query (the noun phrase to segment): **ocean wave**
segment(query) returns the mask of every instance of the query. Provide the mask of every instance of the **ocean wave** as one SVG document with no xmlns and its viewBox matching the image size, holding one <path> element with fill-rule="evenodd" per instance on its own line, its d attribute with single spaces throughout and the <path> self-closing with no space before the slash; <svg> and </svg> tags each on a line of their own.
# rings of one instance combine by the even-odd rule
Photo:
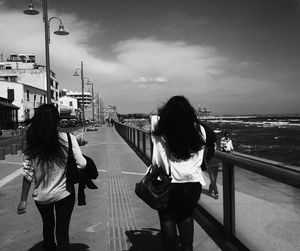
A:
<svg viewBox="0 0 300 251">
<path fill-rule="evenodd" d="M 264 121 L 253 121 L 235 120 L 229 120 L 223 119 L 221 120 L 210 120 L 210 122 L 214 123 L 233 124 L 242 124 L 246 126 L 249 125 L 261 127 L 289 127 L 293 126 L 300 127 L 300 123 L 293 123 L 296 122 L 295 120 L 291 121 L 292 120 L 282 121 L 274 121 L 270 120 Z"/>
</svg>

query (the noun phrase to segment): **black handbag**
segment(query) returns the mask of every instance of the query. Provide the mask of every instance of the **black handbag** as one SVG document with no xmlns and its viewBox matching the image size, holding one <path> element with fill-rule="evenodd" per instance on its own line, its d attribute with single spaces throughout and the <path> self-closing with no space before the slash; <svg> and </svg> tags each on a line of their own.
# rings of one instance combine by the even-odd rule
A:
<svg viewBox="0 0 300 251">
<path fill-rule="evenodd" d="M 165 207 L 168 201 L 171 182 L 172 178 L 171 177 L 171 170 L 169 164 L 169 174 L 166 173 L 165 169 L 156 165 L 151 165 L 147 173 L 139 183 L 136 183 L 135 191 L 136 195 L 152 208 L 157 210 Z"/>
<path fill-rule="evenodd" d="M 68 152 L 68 157 L 66 167 L 66 177 L 67 183 L 72 184 L 80 183 L 79 182 L 80 178 L 80 174 L 77 166 L 76 161 L 73 154 L 71 138 L 69 134 L 70 133 L 67 133 L 68 139 L 68 143 L 69 147 Z"/>
</svg>

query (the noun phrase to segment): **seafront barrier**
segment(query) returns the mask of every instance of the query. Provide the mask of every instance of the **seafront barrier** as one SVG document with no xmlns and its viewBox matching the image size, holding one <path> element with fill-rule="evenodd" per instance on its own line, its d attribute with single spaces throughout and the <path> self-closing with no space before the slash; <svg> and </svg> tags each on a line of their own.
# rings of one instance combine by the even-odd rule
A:
<svg viewBox="0 0 300 251">
<path fill-rule="evenodd" d="M 217 151 L 214 158 L 221 163 L 217 183 L 219 188 L 220 196 L 218 200 L 211 198 L 208 194 L 207 187 L 203 188 L 203 192 L 194 215 L 195 219 L 217 244 L 223 250 L 300 250 L 300 243 L 297 234 L 292 234 L 286 235 L 286 230 L 290 233 L 299 233 L 300 213 L 300 171 L 298 168 L 261 158 L 239 153 L 229 154 Z M 138 128 L 134 126 L 128 126 L 117 122 L 115 125 L 117 131 L 147 165 L 150 163 L 152 148 L 149 132 Z M 207 174 L 205 178 L 209 181 Z"/>
</svg>

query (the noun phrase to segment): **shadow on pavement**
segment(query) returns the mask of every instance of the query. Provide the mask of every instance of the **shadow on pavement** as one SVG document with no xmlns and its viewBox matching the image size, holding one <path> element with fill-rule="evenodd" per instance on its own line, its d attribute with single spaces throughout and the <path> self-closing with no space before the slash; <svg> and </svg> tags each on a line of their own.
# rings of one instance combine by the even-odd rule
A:
<svg viewBox="0 0 300 251">
<path fill-rule="evenodd" d="M 128 238 L 132 245 L 130 249 L 127 251 L 142 251 L 140 250 L 147 251 L 154 251 L 152 250 L 159 251 L 163 251 L 163 249 L 161 241 L 160 230 L 149 228 L 145 228 L 141 230 L 138 230 L 126 231 L 126 234 Z"/>
<path fill-rule="evenodd" d="M 70 250 L 73 251 L 90 251 L 89 246 L 85 244 L 79 243 L 71 243 L 70 246 Z M 40 242 L 36 244 L 27 251 L 44 251 L 43 244 L 42 240 L 41 242 Z"/>
</svg>

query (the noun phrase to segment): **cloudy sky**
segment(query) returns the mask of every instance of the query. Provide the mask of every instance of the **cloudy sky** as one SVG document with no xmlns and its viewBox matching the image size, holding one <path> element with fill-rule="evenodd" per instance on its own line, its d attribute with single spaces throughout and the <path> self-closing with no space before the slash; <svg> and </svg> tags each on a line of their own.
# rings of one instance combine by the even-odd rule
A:
<svg viewBox="0 0 300 251">
<path fill-rule="evenodd" d="M 71 0 L 48 0 L 49 18 L 55 16 L 62 20 L 66 29 L 71 34 L 67 36 L 57 36 L 53 34 L 59 23 L 55 19 L 50 22 L 51 31 L 50 56 L 51 69 L 56 72 L 60 87 L 70 90 L 81 90 L 80 78 L 73 76 L 74 69 L 80 67 L 80 62 L 84 61 L 84 75 L 94 83 L 94 91 L 99 94 L 106 105 L 111 104 L 116 105 L 120 113 L 142 112 L 149 113 L 173 95 L 185 95 L 196 108 L 204 104 L 215 114 L 299 113 L 300 103 L 300 0 L 141 0 Z M 37 16 L 28 16 L 23 14 L 23 10 L 27 8 L 29 0 L 0 0 L 0 52 L 5 60 L 11 53 L 37 54 L 37 64 L 45 64 L 44 33 L 41 0 L 33 0 L 35 8 L 41 12 Z"/>
</svg>

